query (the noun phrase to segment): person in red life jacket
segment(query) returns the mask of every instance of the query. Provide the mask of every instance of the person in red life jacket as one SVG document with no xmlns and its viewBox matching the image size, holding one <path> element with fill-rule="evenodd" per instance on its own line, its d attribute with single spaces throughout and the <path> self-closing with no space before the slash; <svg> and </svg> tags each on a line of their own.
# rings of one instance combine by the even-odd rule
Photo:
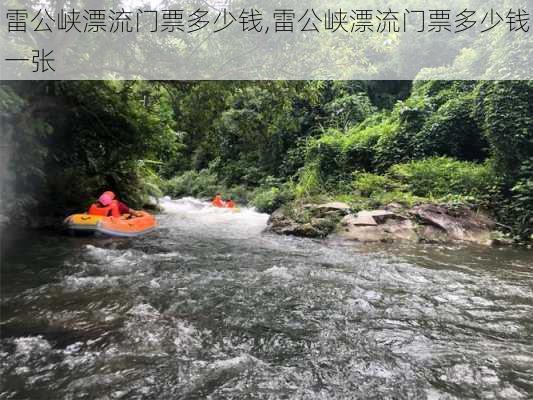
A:
<svg viewBox="0 0 533 400">
<path fill-rule="evenodd" d="M 225 206 L 225 202 L 223 201 L 221 196 L 220 193 L 217 193 L 212 201 L 212 205 L 215 207 L 220 208 L 224 208 Z"/>
<path fill-rule="evenodd" d="M 131 209 L 125 204 L 116 199 L 116 197 L 114 193 L 110 191 L 106 191 L 101 195 L 96 203 L 92 204 L 89 210 L 88 214 L 93 215 L 106 216 L 119 217 L 125 214 L 130 214 L 134 216 L 140 216 L 140 213 L 138 211 Z"/>
<path fill-rule="evenodd" d="M 230 208 L 232 209 L 236 207 L 236 206 L 233 200 L 232 199 L 231 195 L 225 202 L 225 206 L 226 208 Z"/>
</svg>

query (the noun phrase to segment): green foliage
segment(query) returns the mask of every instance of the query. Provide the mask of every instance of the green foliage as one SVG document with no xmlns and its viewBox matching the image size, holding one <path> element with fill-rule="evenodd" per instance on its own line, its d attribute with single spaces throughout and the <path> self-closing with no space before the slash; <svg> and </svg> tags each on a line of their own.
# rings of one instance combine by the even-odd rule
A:
<svg viewBox="0 0 533 400">
<path fill-rule="evenodd" d="M 294 199 L 294 195 L 291 189 L 290 185 L 284 185 L 280 187 L 260 187 L 255 193 L 251 203 L 259 212 L 272 213 L 283 205 L 288 203 Z"/>
<path fill-rule="evenodd" d="M 23 216 L 27 210 L 39 206 L 45 189 L 46 165 L 49 150 L 46 144 L 52 131 L 51 127 L 41 116 L 28 117 L 27 109 L 32 108 L 29 103 L 15 88 L 3 83 L 0 87 L 0 129 L 2 133 L 2 142 L 0 148 L 0 188 L 2 189 L 0 205 L 0 213 L 8 216 L 13 220 Z"/>
<path fill-rule="evenodd" d="M 123 82 L 81 81 L 77 82 L 10 82 L 1 85 L 0 98 L 4 113 L 3 124 L 10 133 L 9 138 L 10 157 L 6 174 L 13 177 L 8 192 L 14 195 L 8 211 L 12 217 L 26 217 L 30 214 L 60 215 L 82 209 L 104 190 L 111 189 L 133 207 L 141 207 L 150 195 L 160 195 L 156 174 L 164 163 L 177 150 L 178 144 L 174 128 L 173 114 L 166 93 L 159 85 L 145 82 Z M 156 160 L 148 165 L 140 160 Z"/>
<path fill-rule="evenodd" d="M 406 187 L 414 195 L 426 197 L 442 197 L 450 194 L 455 195 L 473 196 L 474 197 L 483 195 L 494 183 L 493 176 L 494 176 L 489 164 L 479 164 L 468 162 L 460 161 L 445 157 L 437 157 L 393 166 L 390 170 L 391 175 Z"/>
<path fill-rule="evenodd" d="M 300 178 L 301 182 L 308 186 L 307 181 L 312 185 L 317 185 L 322 176 L 327 180 L 330 178 L 336 178 L 344 173 L 343 167 L 343 151 L 342 147 L 343 143 L 343 136 L 342 132 L 331 130 L 318 139 L 313 139 L 308 142 L 307 159 L 307 165 L 300 173 Z"/>
<path fill-rule="evenodd" d="M 60 214 L 85 208 L 102 190 L 112 189 L 132 206 L 142 206 L 149 197 L 161 195 L 211 197 L 217 190 L 242 202 L 251 201 L 259 210 L 269 212 L 290 201 L 322 201 L 344 198 L 356 209 L 398 202 L 410 205 L 420 201 L 449 201 L 472 202 L 489 208 L 522 239 L 531 237 L 531 189 L 533 142 L 533 83 L 512 81 L 501 82 L 437 81 L 397 82 L 322 81 L 304 82 L 112 82 L 6 82 L 0 84 L 0 117 L 8 152 L 2 155 L 3 212 L 14 216 L 32 213 Z M 454 68 L 469 68 L 481 59 L 479 53 L 471 49 L 461 53 Z"/>
<path fill-rule="evenodd" d="M 398 125 L 384 116 L 376 125 L 365 126 L 364 123 L 360 126 L 348 132 L 348 137 L 344 143 L 345 161 L 348 171 L 361 170 L 369 171 L 374 169 L 377 161 L 376 148 L 381 139 L 392 135 L 398 130 Z"/>
<path fill-rule="evenodd" d="M 290 202 L 295 199 L 295 184 L 291 181 L 284 181 L 275 177 L 269 176 L 263 180 L 260 186 L 254 191 L 252 201 L 251 199 L 251 204 L 259 210 L 257 211 L 271 213 L 281 206 Z"/>
<path fill-rule="evenodd" d="M 306 159 L 307 155 L 307 138 L 298 138 L 293 148 L 288 149 L 281 166 L 279 170 L 281 177 L 291 177 L 295 175 L 305 164 Z"/>
<path fill-rule="evenodd" d="M 416 204 L 423 202 L 430 202 L 433 200 L 424 197 L 418 196 L 408 191 L 395 190 L 388 192 L 378 192 L 371 197 L 376 207 L 392 204 L 390 203 L 398 203 L 407 207 L 412 207 Z"/>
<path fill-rule="evenodd" d="M 433 156 L 447 156 L 470 161 L 483 161 L 487 156 L 488 144 L 479 125 L 473 116 L 474 104 L 474 98 L 470 93 L 457 96 L 450 96 L 425 122 L 421 130 L 414 136 L 414 158 L 421 158 Z"/>
<path fill-rule="evenodd" d="M 357 93 L 335 98 L 324 106 L 324 110 L 327 115 L 326 126 L 333 127 L 339 129 L 346 129 L 361 122 L 374 113 L 376 109 L 372 104 L 366 93 Z"/>
<path fill-rule="evenodd" d="M 217 174 L 213 172 L 216 169 L 217 163 L 212 163 L 209 168 L 198 171 L 191 170 L 186 172 L 171 179 L 163 181 L 160 186 L 163 195 L 167 195 L 175 198 L 186 197 L 211 198 L 217 193 L 221 193 L 224 198 L 230 197 L 234 200 L 240 203 L 248 203 L 252 197 L 252 191 L 247 187 L 243 185 L 234 185 L 229 187 L 218 178 Z"/>
<path fill-rule="evenodd" d="M 381 137 L 388 134 L 395 129 L 395 125 L 385 118 L 374 125 L 367 120 L 358 126 L 353 128 L 346 132 L 331 129 L 327 131 L 319 138 L 308 141 L 308 159 L 316 163 L 321 177 L 324 181 L 329 182 L 347 181 L 353 172 L 357 170 L 361 170 L 365 171 L 372 170 L 375 163 L 374 156 L 374 148 Z M 376 122 L 376 116 L 370 120 Z"/>
<path fill-rule="evenodd" d="M 478 116 L 482 123 L 497 165 L 498 172 L 512 180 L 521 171 L 522 163 L 530 158 L 533 153 L 533 82 L 529 81 L 505 81 L 503 82 L 486 82 L 481 84 L 477 90 Z"/>
<path fill-rule="evenodd" d="M 379 175 L 371 173 L 357 173 L 352 184 L 353 188 L 362 196 L 369 197 L 376 194 L 380 194 L 394 190 L 399 187 L 398 183 L 386 176 Z"/>
<path fill-rule="evenodd" d="M 173 197 L 176 198 L 187 196 L 204 197 L 211 197 L 218 192 L 222 192 L 222 188 L 218 181 L 217 176 L 207 169 L 205 169 L 198 172 L 196 171 L 188 171 L 164 183 L 163 188 L 164 193 Z"/>
<path fill-rule="evenodd" d="M 319 169 L 317 164 L 310 163 L 305 166 L 299 173 L 299 178 L 295 188 L 295 192 L 296 198 L 301 198 L 313 196 L 319 194 L 324 190 L 322 182 L 320 176 Z"/>
<path fill-rule="evenodd" d="M 511 191 L 511 198 L 507 201 L 505 206 L 502 210 L 501 216 L 505 221 L 512 226 L 512 230 L 516 240 L 525 242 L 533 240 L 533 157 L 522 164 L 517 181 Z"/>
<path fill-rule="evenodd" d="M 484 136 L 483 131 L 475 116 L 475 105 L 473 91 L 475 86 L 470 82 L 424 82 L 416 84 L 412 96 L 405 101 L 397 104 L 391 115 L 391 119 L 397 126 L 381 136 L 375 148 L 375 165 L 377 169 L 383 172 L 392 165 L 418 159 L 437 156 L 446 156 L 469 161 L 483 161 L 487 156 L 488 144 Z"/>
<path fill-rule="evenodd" d="M 414 95 L 405 101 L 397 103 L 388 123 L 389 129 L 386 129 L 377 142 L 375 148 L 375 164 L 377 169 L 382 172 L 391 166 L 395 164 L 411 160 L 415 158 L 416 134 L 422 127 L 425 120 L 430 114 L 425 101 L 425 97 Z"/>
<path fill-rule="evenodd" d="M 182 118 L 178 121 L 178 130 L 184 132 L 183 137 L 184 150 L 182 168 L 177 168 L 173 173 L 179 173 L 191 168 L 198 170 L 205 168 L 214 160 L 221 159 L 217 175 L 230 185 L 240 184 L 257 186 L 266 176 L 280 176 L 280 165 L 284 165 L 294 173 L 295 169 L 291 162 L 285 163 L 288 153 L 298 145 L 299 139 L 309 136 L 317 124 L 317 113 L 313 111 L 319 98 L 320 84 L 313 82 L 203 82 L 187 84 L 183 87 L 175 87 L 175 107 Z"/>
<path fill-rule="evenodd" d="M 424 197 L 416 196 L 409 192 L 404 191 L 397 189 L 389 191 L 374 191 L 371 195 L 367 196 L 352 193 L 348 194 L 338 194 L 332 198 L 336 201 L 340 201 L 349 204 L 352 210 L 355 211 L 369 210 L 378 208 L 395 203 L 408 207 L 412 207 L 416 204 L 423 202 L 431 202 L 432 200 Z"/>
</svg>

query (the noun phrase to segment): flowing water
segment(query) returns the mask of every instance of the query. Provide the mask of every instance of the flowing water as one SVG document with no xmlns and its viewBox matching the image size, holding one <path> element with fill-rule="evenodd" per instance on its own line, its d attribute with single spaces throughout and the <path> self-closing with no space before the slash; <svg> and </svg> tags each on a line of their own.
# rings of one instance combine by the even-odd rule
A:
<svg viewBox="0 0 533 400">
<path fill-rule="evenodd" d="M 4 250 L 2 265 L 2 339 L 0 343 L 0 399 L 525 399 L 533 397 L 533 253 L 527 250 L 425 245 L 363 245 L 332 240 L 324 241 L 275 236 L 263 232 L 268 216 L 244 209 L 240 214 L 214 209 L 195 199 L 163 200 L 165 212 L 159 216 L 159 230 L 138 239 L 79 238 L 50 233 L 24 237 Z"/>
</svg>

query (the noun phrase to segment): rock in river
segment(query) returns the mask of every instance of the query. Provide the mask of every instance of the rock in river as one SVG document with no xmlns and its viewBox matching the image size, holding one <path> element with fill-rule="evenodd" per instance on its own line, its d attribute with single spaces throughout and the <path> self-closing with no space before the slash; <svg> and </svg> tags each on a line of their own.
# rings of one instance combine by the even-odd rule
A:
<svg viewBox="0 0 533 400">
<path fill-rule="evenodd" d="M 324 237 L 334 232 L 341 238 L 364 242 L 385 242 L 403 240 L 441 243 L 457 241 L 473 242 L 479 244 L 491 244 L 491 230 L 495 228 L 495 223 L 488 217 L 465 206 L 458 206 L 429 204 L 421 204 L 408 210 L 397 206 L 386 207 L 382 209 L 361 211 L 356 214 L 349 214 L 350 207 L 343 203 L 328 203 L 322 205 L 308 204 L 298 207 L 280 209 L 273 213 L 269 221 L 269 230 L 279 234 L 309 237 Z"/>
<path fill-rule="evenodd" d="M 491 230 L 495 228 L 495 222 L 482 213 L 473 211 L 466 207 L 450 207 L 445 205 L 423 204 L 410 209 L 409 213 L 420 225 L 419 234 L 422 240 L 443 242 L 452 241 L 461 241 L 472 242 L 480 244 L 491 244 Z"/>
<path fill-rule="evenodd" d="M 340 237 L 349 240 L 354 240 L 364 242 L 385 242 L 401 240 L 417 240 L 416 227 L 413 222 L 397 214 L 383 210 L 376 210 L 372 211 L 362 211 L 355 215 L 348 215 L 344 217 L 339 226 L 337 232 Z"/>
</svg>

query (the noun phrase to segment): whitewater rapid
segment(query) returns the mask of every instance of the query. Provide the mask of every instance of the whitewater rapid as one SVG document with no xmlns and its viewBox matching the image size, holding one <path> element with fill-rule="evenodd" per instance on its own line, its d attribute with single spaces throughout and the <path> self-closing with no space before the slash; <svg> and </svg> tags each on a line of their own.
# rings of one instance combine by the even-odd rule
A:
<svg viewBox="0 0 533 400">
<path fill-rule="evenodd" d="M 533 395 L 533 254 L 515 249 L 492 249 L 463 246 L 397 245 L 361 245 L 356 243 L 283 237 L 264 232 L 269 216 L 244 207 L 239 213 L 211 207 L 208 203 L 190 198 L 175 200 L 161 199 L 162 213 L 158 215 L 158 230 L 137 239 L 75 238 L 39 233 L 22 240 L 3 259 L 0 358 L 0 399 L 74 398 L 89 399 L 416 399 L 528 399 Z"/>
</svg>

